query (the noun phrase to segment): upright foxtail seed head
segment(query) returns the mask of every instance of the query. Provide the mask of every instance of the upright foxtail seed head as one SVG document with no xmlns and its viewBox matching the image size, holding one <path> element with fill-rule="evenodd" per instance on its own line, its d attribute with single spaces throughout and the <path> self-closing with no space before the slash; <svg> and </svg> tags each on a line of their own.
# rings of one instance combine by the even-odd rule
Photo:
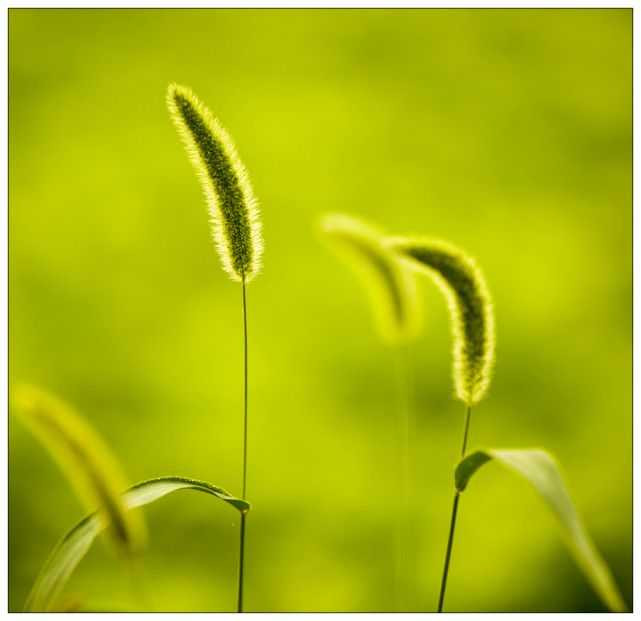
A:
<svg viewBox="0 0 641 621">
<path fill-rule="evenodd" d="M 225 271 L 236 281 L 250 281 L 259 271 L 263 246 L 257 199 L 253 192 L 247 172 L 238 155 L 232 140 L 219 122 L 189 88 L 173 84 L 168 87 L 167 103 L 172 118 L 202 185 L 209 208 L 214 240 Z"/>
<path fill-rule="evenodd" d="M 471 407 L 483 398 L 489 386 L 495 355 L 494 317 L 490 294 L 480 269 L 473 260 L 460 250 L 446 242 L 422 238 L 392 238 L 387 241 L 387 245 L 416 268 L 429 274 L 446 296 L 451 315 L 454 339 L 454 380 L 457 397 Z"/>
<path fill-rule="evenodd" d="M 420 322 L 420 312 L 413 275 L 383 243 L 384 236 L 373 227 L 360 220 L 344 214 L 328 214 L 321 220 L 321 228 L 324 234 L 345 252 L 343 253 L 362 279 L 369 294 L 377 328 L 383 340 L 391 344 L 405 342 L 417 334 Z"/>
</svg>

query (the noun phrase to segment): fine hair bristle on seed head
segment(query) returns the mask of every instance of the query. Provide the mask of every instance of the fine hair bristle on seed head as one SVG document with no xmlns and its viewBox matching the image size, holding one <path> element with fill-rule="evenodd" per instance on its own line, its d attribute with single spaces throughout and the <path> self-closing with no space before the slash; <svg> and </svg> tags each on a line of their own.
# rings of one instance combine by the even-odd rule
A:
<svg viewBox="0 0 641 621">
<path fill-rule="evenodd" d="M 167 93 L 167 103 L 171 117 L 186 148 L 189 157 L 201 182 L 208 206 L 215 244 L 224 269 L 233 280 L 249 282 L 260 270 L 263 247 L 261 227 L 257 201 L 246 170 L 229 135 L 219 122 L 189 88 L 171 83 Z"/>
<path fill-rule="evenodd" d="M 457 397 L 470 406 L 475 405 L 484 397 L 489 387 L 495 358 L 495 333 L 493 307 L 484 276 L 475 261 L 465 253 L 447 242 L 425 238 L 408 238 L 399 237 L 386 240 L 387 245 L 417 269 L 430 275 L 445 295 L 450 311 L 454 340 L 454 383 Z"/>
</svg>

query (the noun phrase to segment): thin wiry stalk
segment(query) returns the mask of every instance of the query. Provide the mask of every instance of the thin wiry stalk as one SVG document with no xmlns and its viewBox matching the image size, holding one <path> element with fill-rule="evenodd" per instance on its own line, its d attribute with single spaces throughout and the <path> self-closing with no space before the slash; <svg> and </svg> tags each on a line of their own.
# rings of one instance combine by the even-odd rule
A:
<svg viewBox="0 0 641 621">
<path fill-rule="evenodd" d="M 458 506 L 460 495 L 458 491 L 456 491 L 454 498 L 447 547 L 444 567 L 439 597 L 438 610 L 439 613 L 443 612 L 443 607 L 448 574 L 454 536 Z"/>
<path fill-rule="evenodd" d="M 412 538 L 411 527 L 411 513 L 410 498 L 412 485 L 411 466 L 411 435 L 412 431 L 411 408 L 409 393 L 410 387 L 406 351 L 400 344 L 395 349 L 395 360 L 397 387 L 398 410 L 397 415 L 398 437 L 398 458 L 402 500 L 402 513 L 397 522 L 396 551 L 395 602 L 397 611 L 407 608 L 414 573 L 413 558 L 410 543 Z"/>
<path fill-rule="evenodd" d="M 239 575 L 238 590 L 237 613 L 243 613 L 243 598 L 244 576 L 244 558 L 245 536 L 245 525 L 247 513 L 242 511 L 241 515 L 240 532 L 240 545 L 239 556 L 240 560 L 239 565 Z"/>
<path fill-rule="evenodd" d="M 465 457 L 467 445 L 469 432 L 471 413 L 471 408 L 472 407 L 468 406 L 466 411 L 465 424 L 463 441 L 461 453 L 461 458 Z"/>
<path fill-rule="evenodd" d="M 244 351 L 244 405 L 243 428 L 243 457 L 242 480 L 242 499 L 246 500 L 247 460 L 248 403 L 248 343 L 246 281 L 243 274 L 242 282 L 243 335 Z M 237 612 L 243 612 L 244 563 L 246 512 L 241 513 L 240 534 L 239 563 L 238 590 Z"/>
<path fill-rule="evenodd" d="M 245 277 L 242 278 L 242 297 L 243 319 L 244 349 L 244 413 L 243 436 L 243 465 L 242 488 L 242 499 L 246 500 L 247 453 L 247 441 L 248 419 L 248 342 L 247 319 L 247 310 L 246 287 Z"/>
<path fill-rule="evenodd" d="M 450 562 L 453 544 L 460 494 L 461 493 L 457 490 L 454 497 L 450 525 L 447 547 L 439 597 L 438 610 L 439 613 L 443 612 L 443 607 Z M 468 440 L 471 415 L 471 408 L 469 405 L 466 410 L 465 422 L 463 440 L 461 452 L 461 460 L 465 457 Z"/>
</svg>

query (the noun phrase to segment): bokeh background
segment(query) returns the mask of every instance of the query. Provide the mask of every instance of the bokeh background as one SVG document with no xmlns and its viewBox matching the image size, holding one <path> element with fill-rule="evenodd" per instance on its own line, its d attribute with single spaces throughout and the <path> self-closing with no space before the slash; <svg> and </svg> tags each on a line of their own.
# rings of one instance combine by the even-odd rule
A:
<svg viewBox="0 0 641 621">
<path fill-rule="evenodd" d="M 265 239 L 264 273 L 249 285 L 250 371 L 250 462 L 248 494 L 254 508 L 248 526 L 247 609 L 258 611 L 376 611 L 393 609 L 394 526 L 399 517 L 394 354 L 379 342 L 360 283 L 320 239 L 316 224 L 325 211 L 349 211 L 394 232 L 442 236 L 466 248 L 482 264 L 495 300 L 498 344 L 496 372 L 489 397 L 474 412 L 470 446 L 546 447 L 558 456 L 574 499 L 626 597 L 632 604 L 631 271 L 631 10 L 12 10 L 10 14 L 10 382 L 33 381 L 67 398 L 103 435 L 123 462 L 131 481 L 171 473 L 201 478 L 240 491 L 242 369 L 240 288 L 224 276 L 213 248 L 202 193 L 165 110 L 165 90 L 171 80 L 191 86 L 222 120 L 235 139 L 262 204 Z M 570 611 L 603 609 L 568 554 L 540 498 L 517 478 L 490 464 L 478 475 L 463 498 L 445 607 L 453 611 Z M 415 419 L 416 564 L 409 609 L 432 611 L 436 606 L 464 408 L 452 398 L 450 333 L 445 303 L 428 280 L 420 286 L 425 308 L 424 331 L 410 348 Z M 238 519 L 230 507 L 198 494 L 182 493 L 147 508 L 151 542 L 143 564 L 148 599 L 156 610 L 233 610 L 235 598 Z M 10 422 L 10 609 L 18 610 L 50 549 L 84 511 L 45 452 L 18 423 Z M 123 568 L 104 546 L 97 544 L 72 579 L 65 597 L 90 609 L 140 609 Z"/>
</svg>

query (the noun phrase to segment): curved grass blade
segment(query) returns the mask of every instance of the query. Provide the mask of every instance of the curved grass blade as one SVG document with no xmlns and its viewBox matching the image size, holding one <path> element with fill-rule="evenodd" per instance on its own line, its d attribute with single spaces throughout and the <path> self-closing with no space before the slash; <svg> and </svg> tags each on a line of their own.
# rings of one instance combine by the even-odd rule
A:
<svg viewBox="0 0 641 621">
<path fill-rule="evenodd" d="M 202 185 L 209 208 L 214 240 L 225 271 L 229 274 L 232 280 L 248 282 L 259 272 L 263 246 L 258 206 L 247 172 L 229 135 L 219 122 L 189 88 L 171 83 L 168 89 L 167 104 L 172 118 Z"/>
<path fill-rule="evenodd" d="M 484 464 L 493 459 L 524 478 L 532 485 L 551 509 L 558 521 L 565 541 L 575 560 L 594 589 L 604 603 L 611 611 L 622 612 L 628 610 L 606 563 L 598 552 L 584 526 L 574 506 L 565 486 L 555 459 L 547 452 L 541 449 L 509 450 L 488 449 L 476 451 L 461 461 L 456 469 L 455 478 L 457 490 L 463 491 L 474 473 Z"/>
<path fill-rule="evenodd" d="M 383 243 L 383 235 L 373 227 L 360 220 L 344 214 L 328 214 L 321 220 L 321 230 L 330 239 L 353 268 L 364 284 L 369 296 L 377 330 L 384 341 L 392 344 L 407 341 L 417 335 L 420 325 L 420 312 L 414 277 Z"/>
<path fill-rule="evenodd" d="M 86 517 L 67 533 L 54 550 L 41 571 L 33 587 L 25 605 L 25 610 L 33 612 L 50 610 L 60 592 L 79 563 L 89 550 L 94 540 L 103 528 L 103 524 L 95 513 Z M 246 513 L 250 507 L 249 503 L 234 497 L 224 490 L 202 481 L 180 477 L 171 476 L 147 480 L 133 486 L 122 495 L 123 505 L 129 510 L 151 503 L 171 493 L 181 490 L 189 489 L 209 494 L 231 505 L 242 513 Z"/>
<path fill-rule="evenodd" d="M 494 362 L 495 344 L 493 309 L 488 289 L 481 271 L 473 259 L 449 243 L 425 238 L 399 238 L 388 239 L 387 245 L 414 266 L 428 273 L 446 296 L 451 315 L 454 338 L 454 379 L 457 397 L 471 407 L 480 401 L 487 391 Z"/>
<path fill-rule="evenodd" d="M 129 554 L 142 546 L 145 532 L 142 517 L 136 512 L 127 512 L 120 496 L 128 484 L 119 464 L 99 435 L 68 405 L 52 395 L 34 386 L 21 385 L 14 392 L 15 412 L 18 416 L 46 448 L 64 473 L 87 509 L 91 511 L 97 510 L 97 518 L 103 522 L 103 528 L 107 526 L 110 537 L 117 548 Z"/>
</svg>

